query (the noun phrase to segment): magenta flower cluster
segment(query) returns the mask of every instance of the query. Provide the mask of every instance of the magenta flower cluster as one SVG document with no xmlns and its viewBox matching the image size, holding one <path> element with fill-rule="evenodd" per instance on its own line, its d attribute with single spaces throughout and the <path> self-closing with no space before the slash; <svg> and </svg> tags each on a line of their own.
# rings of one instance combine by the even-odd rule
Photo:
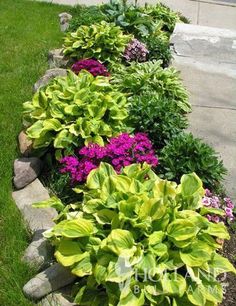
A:
<svg viewBox="0 0 236 306">
<path fill-rule="evenodd" d="M 72 71 L 73 71 L 77 74 L 83 69 L 88 71 L 94 76 L 110 76 L 109 72 L 108 71 L 104 65 L 98 61 L 94 59 L 83 59 L 78 61 L 72 65 Z"/>
<path fill-rule="evenodd" d="M 147 60 L 147 56 L 149 52 L 144 44 L 139 41 L 140 40 L 134 39 L 127 45 L 127 46 L 124 52 L 124 54 L 123 56 L 127 62 L 133 61 L 144 62 Z"/>
<path fill-rule="evenodd" d="M 224 210 L 225 214 L 226 215 L 222 217 L 214 214 L 207 214 L 206 216 L 208 220 L 217 223 L 221 221 L 228 223 L 234 221 L 234 217 L 233 213 L 234 205 L 229 197 L 226 197 L 222 199 L 218 196 L 213 194 L 210 190 L 206 189 L 205 191 L 205 195 L 202 201 L 204 206 L 211 208 L 215 208 Z"/>
<path fill-rule="evenodd" d="M 63 166 L 60 171 L 62 173 L 69 173 L 73 184 L 76 183 L 84 183 L 90 171 L 98 167 L 101 161 L 110 163 L 119 174 L 122 168 L 133 163 L 143 163 L 145 162 L 155 167 L 159 163 L 150 141 L 146 134 L 142 133 L 136 133 L 134 136 L 124 133 L 116 137 L 111 138 L 109 143 L 104 147 L 92 143 L 82 148 L 77 152 L 77 156 L 67 156 L 60 160 L 60 162 Z"/>
</svg>

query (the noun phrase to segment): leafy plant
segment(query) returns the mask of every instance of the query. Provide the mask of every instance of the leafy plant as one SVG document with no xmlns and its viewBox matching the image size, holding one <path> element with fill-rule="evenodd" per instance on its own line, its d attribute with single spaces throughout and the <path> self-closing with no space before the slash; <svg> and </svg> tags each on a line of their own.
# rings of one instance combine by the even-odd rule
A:
<svg viewBox="0 0 236 306">
<path fill-rule="evenodd" d="M 106 21 L 102 21 L 102 22 L 88 26 L 83 25 L 78 28 L 76 32 L 69 33 L 65 36 L 64 43 L 64 54 L 78 59 L 89 58 L 95 58 L 100 61 L 105 62 L 119 61 L 122 57 L 125 47 L 128 43 L 133 38 L 132 35 L 126 35 L 121 31 L 120 27 L 116 26 L 112 23 L 107 23 Z"/>
<path fill-rule="evenodd" d="M 172 56 L 171 53 L 170 49 L 169 40 L 164 39 L 159 36 L 155 35 L 150 35 L 145 41 L 147 48 L 149 52 L 148 57 L 149 60 L 161 60 L 162 62 L 162 66 L 164 67 L 168 67 Z"/>
<path fill-rule="evenodd" d="M 189 306 L 196 305 L 201 306 L 216 305 L 222 301 L 223 291 L 220 283 L 215 279 L 220 273 L 231 271 L 236 272 L 232 264 L 216 252 L 222 246 L 216 242 L 216 238 L 229 239 L 229 235 L 223 223 L 214 224 L 210 222 L 197 211 L 202 207 L 201 199 L 204 194 L 202 183 L 195 173 L 182 176 L 180 185 L 159 178 L 151 171 L 149 166 L 133 164 L 124 168 L 122 174 L 118 175 L 110 165 L 102 163 L 99 168 L 90 172 L 85 188 L 74 190 L 83 194 L 83 201 L 66 207 L 59 199 L 55 198 L 36 204 L 37 207 L 53 206 L 57 208 L 60 212 L 55 226 L 44 234 L 56 246 L 55 256 L 58 262 L 71 269 L 72 273 L 79 277 L 78 292 L 74 301 L 80 305 L 108 306 L 123 305 L 139 306 L 144 305 Z"/>
<path fill-rule="evenodd" d="M 186 173 L 196 172 L 196 173 L 201 179 L 206 187 L 212 190 L 214 190 L 217 185 L 219 185 L 222 180 L 224 175 L 226 174 L 226 170 L 223 164 L 222 160 L 219 160 L 217 155 L 213 148 L 203 142 L 199 139 L 194 137 L 192 134 L 188 134 L 182 133 L 171 140 L 162 150 L 160 154 L 160 167 L 159 171 L 168 179 L 177 181 L 178 182 L 183 174 Z"/>
<path fill-rule="evenodd" d="M 105 66 L 98 61 L 94 59 L 84 59 L 74 63 L 72 66 L 72 71 L 76 73 L 77 74 L 82 70 L 84 69 L 91 73 L 95 77 L 99 75 L 104 76 L 111 76 Z"/>
<path fill-rule="evenodd" d="M 77 30 L 79 26 L 84 25 L 88 26 L 103 21 L 107 21 L 107 17 L 106 16 L 101 10 L 99 6 L 87 6 L 77 5 L 75 9 L 74 7 L 73 13 L 74 12 L 73 17 L 70 21 L 70 25 L 68 31 L 69 32 L 73 32 Z"/>
<path fill-rule="evenodd" d="M 84 183 L 91 170 L 96 169 L 102 161 L 106 161 L 112 165 L 117 173 L 119 173 L 123 167 L 134 163 L 143 163 L 145 162 L 153 166 L 157 166 L 158 160 L 155 154 L 151 143 L 146 134 L 140 133 L 136 133 L 134 136 L 124 133 L 116 137 L 110 139 L 108 144 L 103 147 L 96 144 L 90 144 L 80 149 L 76 155 L 77 156 L 67 156 L 59 161 L 64 165 L 59 172 L 69 174 L 72 181 L 72 183 Z"/>
<path fill-rule="evenodd" d="M 121 91 L 131 96 L 134 95 L 139 95 L 145 92 L 149 92 L 157 95 L 163 97 L 174 100 L 178 107 L 183 112 L 188 112 L 192 109 L 188 101 L 188 96 L 186 90 L 183 86 L 181 82 L 179 77 L 179 73 L 172 67 L 163 69 L 161 66 L 161 61 L 151 61 L 149 62 L 141 63 L 131 62 L 130 67 L 125 67 L 121 65 L 117 67 L 111 81 Z"/>
<path fill-rule="evenodd" d="M 55 78 L 47 87 L 38 91 L 34 96 L 32 101 L 24 103 L 24 119 L 30 126 L 27 130 L 28 137 L 33 140 L 33 148 L 48 148 L 52 143 L 55 149 L 70 149 L 84 143 L 94 142 L 103 145 L 106 138 L 119 133 L 123 130 L 127 130 L 124 121 L 128 115 L 127 110 L 128 105 L 125 96 L 121 93 L 115 90 L 113 86 L 109 83 L 109 78 L 101 76 L 95 77 L 84 69 L 78 76 L 69 70 L 68 76 Z"/>
<path fill-rule="evenodd" d="M 150 93 L 142 93 L 144 94 L 134 96 L 130 99 L 129 118 L 130 125 L 135 128 L 136 131 L 147 132 L 155 148 L 158 149 L 162 148 L 166 143 L 181 132 L 188 126 L 187 119 L 179 110 L 174 100 L 169 98 L 161 97 L 154 95 Z"/>
</svg>

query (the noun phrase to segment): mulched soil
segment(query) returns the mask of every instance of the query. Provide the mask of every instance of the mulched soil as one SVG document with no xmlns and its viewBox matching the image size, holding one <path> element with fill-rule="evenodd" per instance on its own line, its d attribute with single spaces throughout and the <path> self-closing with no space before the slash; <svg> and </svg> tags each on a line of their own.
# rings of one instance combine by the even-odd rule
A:
<svg viewBox="0 0 236 306">
<path fill-rule="evenodd" d="M 227 276 L 223 283 L 226 284 L 225 289 L 224 299 L 221 305 L 219 306 L 235 306 L 236 304 L 236 276 L 232 273 L 227 273 Z M 223 255 L 229 259 L 231 263 L 235 265 L 236 267 L 236 233 L 231 231 L 230 230 L 231 238 L 229 241 L 225 241 L 223 249 Z"/>
</svg>

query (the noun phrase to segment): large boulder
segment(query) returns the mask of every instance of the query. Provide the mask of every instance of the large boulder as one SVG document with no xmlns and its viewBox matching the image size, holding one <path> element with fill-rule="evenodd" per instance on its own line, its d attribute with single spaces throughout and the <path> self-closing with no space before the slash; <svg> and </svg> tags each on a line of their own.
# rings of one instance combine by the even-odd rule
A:
<svg viewBox="0 0 236 306">
<path fill-rule="evenodd" d="M 28 226 L 28 227 L 32 233 L 41 233 L 46 230 L 54 226 L 55 225 L 53 221 L 54 218 L 57 217 L 57 211 L 53 208 L 35 208 L 31 205 L 34 203 L 46 200 L 50 198 L 48 191 L 46 189 L 38 179 L 37 179 L 23 189 L 13 192 L 12 196 L 18 208 L 22 214 L 24 219 Z"/>
<path fill-rule="evenodd" d="M 44 271 L 38 274 L 27 283 L 24 285 L 23 290 L 24 294 L 29 298 L 34 300 L 38 300 L 42 298 L 50 293 L 66 286 L 70 284 L 75 281 L 76 277 L 76 276 L 72 275 L 69 269 L 66 268 L 57 263 L 48 268 Z"/>
<path fill-rule="evenodd" d="M 40 89 L 40 88 L 45 86 L 49 84 L 50 81 L 56 77 L 61 76 L 65 76 L 67 75 L 67 71 L 66 69 L 58 68 L 53 68 L 55 69 L 50 69 L 46 71 L 45 75 L 42 77 L 35 83 L 33 88 L 34 92 L 35 92 Z"/>
<path fill-rule="evenodd" d="M 43 166 L 42 162 L 39 158 L 35 157 L 31 157 L 27 158 L 28 157 L 21 157 L 23 158 L 19 158 L 14 161 L 14 179 L 13 179 L 15 187 L 18 189 L 20 189 L 26 186 L 32 182 L 37 178 L 41 171 Z"/>
</svg>

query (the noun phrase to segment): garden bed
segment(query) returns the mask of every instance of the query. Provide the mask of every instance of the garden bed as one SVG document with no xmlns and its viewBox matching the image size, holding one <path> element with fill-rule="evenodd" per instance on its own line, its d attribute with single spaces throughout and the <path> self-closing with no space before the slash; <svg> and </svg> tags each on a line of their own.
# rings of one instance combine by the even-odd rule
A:
<svg viewBox="0 0 236 306">
<path fill-rule="evenodd" d="M 24 103 L 23 121 L 25 130 L 19 136 L 21 153 L 26 157 L 16 160 L 14 183 L 17 188 L 26 188 L 14 193 L 17 205 L 22 211 L 34 234 L 34 242 L 27 250 L 26 260 L 42 269 L 48 268 L 24 285 L 24 292 L 29 298 L 38 300 L 55 290 L 74 283 L 71 295 L 78 305 L 208 305 L 218 305 L 223 299 L 222 283 L 215 278 L 225 272 L 235 272 L 233 265 L 220 254 L 223 241 L 230 238 L 226 226 L 232 226 L 234 205 L 226 195 L 222 183 L 226 170 L 213 148 L 184 131 L 188 124 L 187 115 L 191 110 L 187 92 L 182 84 L 178 73 L 170 64 L 171 56 L 169 39 L 177 22 L 187 22 L 186 18 L 162 5 L 140 7 L 127 5 L 124 1 L 112 1 L 109 5 L 78 8 L 77 17 L 61 14 L 61 29 L 66 32 L 62 49 L 50 51 L 50 69 L 35 85 L 35 93 L 31 101 Z M 50 199 L 47 193 L 41 198 L 28 196 L 33 191 L 43 187 L 34 181 L 41 173 L 41 179 L 50 191 Z M 37 250 L 44 245 L 45 257 Z M 39 211 L 31 207 L 35 199 Z M 53 249 L 55 259 L 47 257 Z M 24 191 L 29 199 L 24 203 Z M 49 216 L 54 216 L 54 227 Z M 32 248 L 36 255 L 29 255 Z M 227 292 L 226 298 L 231 300 Z"/>
</svg>

